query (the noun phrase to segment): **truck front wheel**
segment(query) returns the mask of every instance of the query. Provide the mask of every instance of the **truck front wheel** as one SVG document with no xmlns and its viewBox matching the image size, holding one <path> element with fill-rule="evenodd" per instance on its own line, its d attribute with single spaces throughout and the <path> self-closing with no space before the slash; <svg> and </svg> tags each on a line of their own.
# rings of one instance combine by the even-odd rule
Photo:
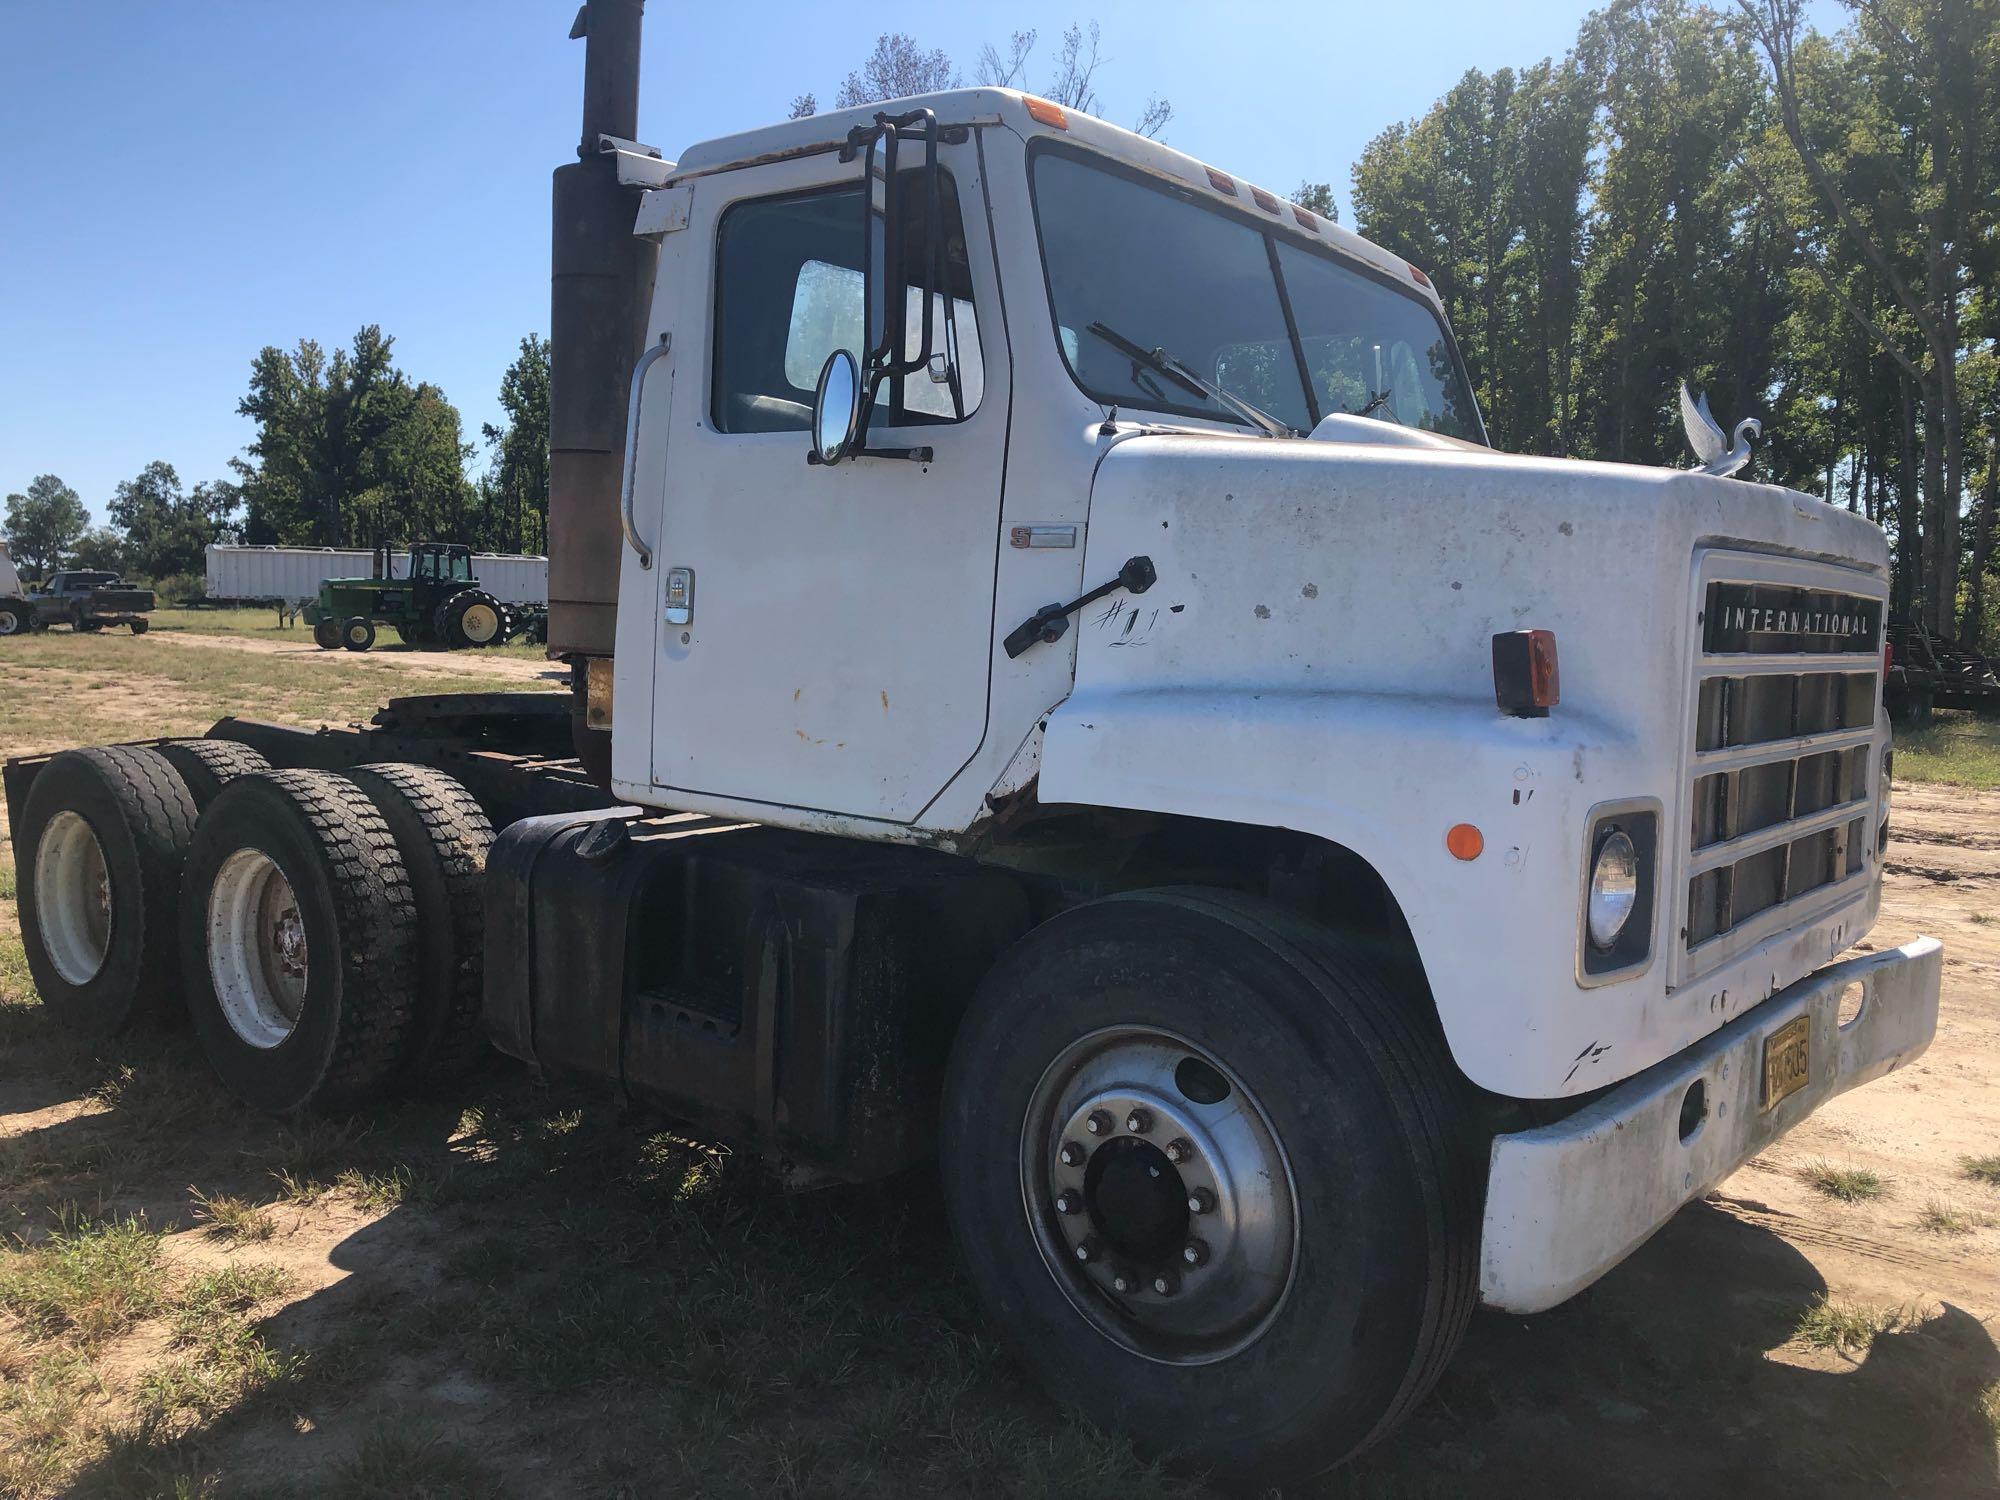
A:
<svg viewBox="0 0 2000 1500">
<path fill-rule="evenodd" d="M 994 967 L 956 1040 L 944 1104 L 942 1155 L 954 1234 L 992 1326 L 1062 1402 L 1155 1455 L 1240 1482 L 1271 1482 L 1330 1467 L 1389 1432 L 1425 1396 L 1458 1344 L 1476 1299 L 1477 1163 L 1450 1066 L 1420 1013 L 1366 957 L 1321 928 L 1240 896 L 1194 890 L 1144 892 L 1079 907 L 1038 928 Z"/>
<path fill-rule="evenodd" d="M 187 861 L 180 908 L 183 977 L 190 1011 L 203 1049 L 226 1087 L 247 1104 L 275 1113 L 353 1107 L 377 1092 L 398 1068 L 409 1036 L 418 976 L 418 930 L 413 890 L 389 826 L 362 789 L 327 771 L 288 770 L 242 776 L 227 782 L 201 817 Z"/>
</svg>

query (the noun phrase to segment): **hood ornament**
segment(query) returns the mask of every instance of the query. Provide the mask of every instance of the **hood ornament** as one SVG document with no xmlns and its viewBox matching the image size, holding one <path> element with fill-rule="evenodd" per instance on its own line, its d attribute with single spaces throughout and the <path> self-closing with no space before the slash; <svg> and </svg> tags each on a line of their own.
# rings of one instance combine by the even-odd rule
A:
<svg viewBox="0 0 2000 1500">
<path fill-rule="evenodd" d="M 1751 440 L 1761 438 L 1761 422 L 1755 418 L 1744 418 L 1734 429 L 1734 447 L 1711 413 L 1705 396 L 1693 397 L 1686 383 L 1682 382 L 1679 389 L 1680 408 L 1688 441 L 1700 465 L 1700 472 L 1720 476 L 1734 475 L 1748 463 L 1752 455 Z"/>
</svg>

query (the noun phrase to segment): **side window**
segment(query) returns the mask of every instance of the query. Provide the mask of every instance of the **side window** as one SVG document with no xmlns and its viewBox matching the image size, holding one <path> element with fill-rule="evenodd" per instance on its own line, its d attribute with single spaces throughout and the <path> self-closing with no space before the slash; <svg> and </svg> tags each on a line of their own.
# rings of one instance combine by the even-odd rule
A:
<svg viewBox="0 0 2000 1500">
<path fill-rule="evenodd" d="M 719 433 L 808 431 L 817 379 L 828 356 L 841 347 L 860 355 L 863 335 L 860 192 L 858 186 L 739 203 L 723 214 L 717 244 L 715 344 L 710 418 Z M 983 393 L 983 362 L 955 182 L 941 171 L 944 230 L 944 288 L 933 299 L 933 353 L 944 353 L 948 327 L 954 326 L 964 416 L 976 410 Z M 957 422 L 950 386 L 921 371 L 884 387 L 878 396 L 872 426 L 916 425 Z M 920 209 L 904 227 L 904 265 L 920 268 L 929 252 Z M 921 349 L 922 289 L 907 286 L 909 356 Z M 907 204 L 920 205 L 921 195 L 911 182 L 901 196 Z M 948 296 L 952 323 L 945 321 Z"/>
</svg>

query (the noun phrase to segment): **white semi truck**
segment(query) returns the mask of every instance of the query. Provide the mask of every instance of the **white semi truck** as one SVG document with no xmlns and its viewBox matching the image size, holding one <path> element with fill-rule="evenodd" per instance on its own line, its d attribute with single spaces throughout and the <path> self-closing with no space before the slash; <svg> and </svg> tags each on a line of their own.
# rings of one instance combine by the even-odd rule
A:
<svg viewBox="0 0 2000 1500">
<path fill-rule="evenodd" d="M 23 930 L 40 993 L 65 1020 L 106 1032 L 155 1007 L 184 1004 L 225 1084 L 272 1111 L 351 1108 L 387 1086 L 444 1074 L 491 1043 L 553 1076 L 595 1080 L 753 1150 L 799 1185 L 877 1178 L 936 1158 L 967 1275 L 997 1332 L 1065 1404 L 1177 1461 L 1247 1479 L 1322 1469 L 1378 1439 L 1425 1397 L 1478 1304 L 1533 1314 L 1590 1285 L 1694 1198 L 1835 1095 L 1909 1061 L 1933 1037 L 1942 959 L 1929 938 L 1843 959 L 1876 921 L 1888 824 L 1890 741 L 1880 705 L 1887 551 L 1875 526 L 1791 490 L 1693 472 L 1509 456 L 1490 449 L 1437 296 L 1419 269 L 1230 173 L 1037 98 L 980 88 L 788 122 L 662 158 L 635 143 L 638 0 L 590 0 L 584 143 L 556 180 L 551 652 L 574 668 L 572 694 L 396 700 L 367 727 L 321 734 L 226 718 L 202 741 L 83 750 L 8 765 Z"/>
</svg>

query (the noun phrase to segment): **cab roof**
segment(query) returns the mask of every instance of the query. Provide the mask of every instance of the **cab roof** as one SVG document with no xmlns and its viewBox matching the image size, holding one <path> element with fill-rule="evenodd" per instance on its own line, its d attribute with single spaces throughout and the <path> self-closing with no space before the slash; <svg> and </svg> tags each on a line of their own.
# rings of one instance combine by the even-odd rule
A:
<svg viewBox="0 0 2000 1500">
<path fill-rule="evenodd" d="M 1270 219 L 1274 227 L 1301 240 L 1317 241 L 1406 282 L 1442 311 L 1436 290 L 1419 268 L 1345 228 L 1178 150 L 1100 119 L 1011 89 L 979 87 L 942 91 L 790 120 L 700 143 L 679 157 L 668 182 L 678 182 L 735 168 L 838 149 L 854 127 L 869 125 L 878 112 L 900 114 L 925 107 L 933 111 L 943 126 L 1005 126 L 1026 140 L 1039 136 L 1073 141 L 1217 201 Z"/>
</svg>

